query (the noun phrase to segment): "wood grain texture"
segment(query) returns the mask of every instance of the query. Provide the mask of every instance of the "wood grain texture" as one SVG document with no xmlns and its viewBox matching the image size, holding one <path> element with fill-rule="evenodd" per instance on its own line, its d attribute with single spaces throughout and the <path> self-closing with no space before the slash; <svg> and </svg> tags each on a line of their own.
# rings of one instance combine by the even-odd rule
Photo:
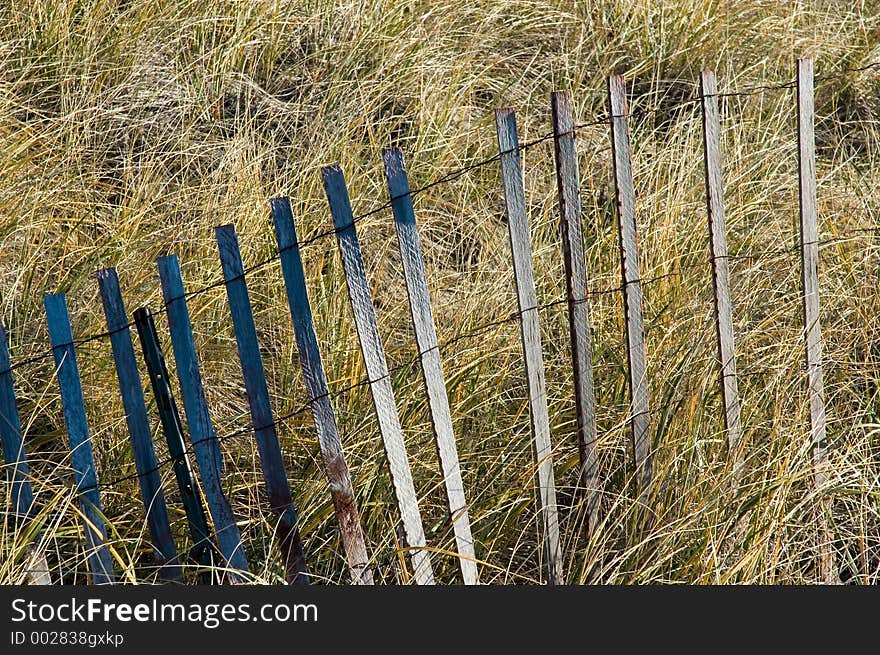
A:
<svg viewBox="0 0 880 655">
<path fill-rule="evenodd" d="M 331 401 L 314 325 L 290 202 L 288 198 L 277 198 L 270 201 L 289 307 L 292 318 L 299 357 L 316 427 L 321 452 L 348 565 L 353 584 L 372 585 L 374 581 L 351 478 Z"/>
<path fill-rule="evenodd" d="M 97 277 L 121 395 L 143 504 L 145 509 L 152 545 L 154 558 L 160 568 L 159 573 L 164 580 L 178 580 L 181 574 L 179 559 L 171 531 L 169 517 L 146 409 L 145 399 L 138 370 L 128 322 L 116 269 L 108 268 L 97 271 Z"/>
<path fill-rule="evenodd" d="M 809 59 L 798 60 L 797 80 L 798 140 L 800 220 L 802 272 L 802 301 L 805 331 L 805 357 L 807 372 L 811 437 L 813 452 L 816 487 L 822 495 L 829 478 L 826 438 L 826 416 L 822 362 L 823 352 L 820 322 L 818 268 L 819 248 L 814 121 L 813 62 Z M 829 509 L 824 496 L 819 509 L 819 570 L 823 583 L 837 582 L 834 559 L 830 544 L 831 536 L 827 518 Z"/>
<path fill-rule="evenodd" d="M 77 502 L 83 518 L 83 525 L 89 554 L 88 559 L 92 583 L 97 584 L 112 584 L 115 580 L 112 556 L 106 544 L 107 535 L 98 488 L 91 440 L 88 428 L 79 371 L 74 348 L 72 331 L 65 294 L 45 295 L 44 302 L 49 333 L 60 391 L 66 428 L 68 436 L 77 494 Z"/>
<path fill-rule="evenodd" d="M 453 429 L 452 420 L 440 355 L 423 257 L 420 245 L 411 195 L 402 153 L 397 148 L 383 151 L 385 174 L 391 200 L 394 219 L 422 371 L 429 401 L 429 407 L 456 543 L 463 580 L 466 585 L 478 584 L 478 573 L 469 516 Z"/>
<path fill-rule="evenodd" d="M 592 347 L 588 297 L 588 283 L 583 240 L 582 213 L 578 160 L 574 130 L 575 123 L 570 94 L 566 92 L 553 92 L 551 96 L 556 173 L 560 213 L 560 225 L 568 305 L 569 331 L 574 378 L 575 401 L 578 430 L 577 435 L 580 466 L 579 485 L 586 501 L 588 530 L 592 533 L 600 519 L 600 503 L 596 439 L 597 435 L 594 385 L 592 365 Z"/>
<path fill-rule="evenodd" d="M 728 438 L 728 456 L 736 471 L 741 467 L 742 455 L 740 447 L 742 432 L 740 405 L 736 364 L 735 342 L 730 291 L 730 280 L 722 179 L 722 162 L 720 140 L 720 122 L 716 79 L 714 73 L 705 70 L 701 75 L 701 89 L 705 182 L 711 255 L 720 382 L 724 412 L 724 423 Z"/>
<path fill-rule="evenodd" d="M 275 531 L 285 565 L 286 579 L 289 584 L 308 584 L 308 574 L 302 541 L 299 533 L 297 514 L 294 508 L 268 392 L 263 362 L 260 350 L 236 232 L 232 224 L 214 228 L 222 266 L 228 302 L 252 420 L 268 497 L 272 511 L 279 518 Z"/>
<path fill-rule="evenodd" d="M 25 525 L 35 511 L 33 491 L 30 479 L 30 470 L 28 465 L 14 388 L 14 380 L 8 348 L 8 339 L 5 327 L 0 324 L 0 439 L 13 517 L 13 523 L 17 526 Z M 44 551 L 39 543 L 39 534 L 29 546 L 26 565 L 28 579 L 31 584 L 42 585 L 51 584 L 51 579 Z"/>
<path fill-rule="evenodd" d="M 515 114 L 511 109 L 498 109 L 495 115 L 505 203 L 519 308 L 521 316 L 520 324 L 529 396 L 529 406 L 532 426 L 543 543 L 548 584 L 559 584 L 563 582 L 562 555 L 547 399 L 536 290 L 533 275 L 530 242 Z"/>
<path fill-rule="evenodd" d="M 622 76 L 608 77 L 609 100 L 611 119 L 611 136 L 618 216 L 624 308 L 628 359 L 628 375 L 631 394 L 631 421 L 635 464 L 640 500 L 643 504 L 647 504 L 652 478 L 652 450 L 650 434 L 650 418 L 642 308 L 642 293 L 638 259 L 635 201 L 625 94 L 625 83 Z"/>
<path fill-rule="evenodd" d="M 405 447 L 396 404 L 368 284 L 363 260 L 355 228 L 352 210 L 342 171 L 337 165 L 322 168 L 323 182 L 335 228 L 346 279 L 349 297 L 367 373 L 370 381 L 370 388 L 400 513 L 407 544 L 410 549 L 415 581 L 419 584 L 434 584 L 434 579 L 412 475 Z"/>
<path fill-rule="evenodd" d="M 230 569 L 247 572 L 248 564 L 232 509 L 222 489 L 222 458 L 216 433 L 209 414 L 193 338 L 190 317 L 184 293 L 178 258 L 174 254 L 160 258 L 157 262 L 164 299 L 166 305 L 177 374 L 183 399 L 184 409 L 207 503 L 214 525 L 220 550 Z M 232 581 L 242 581 L 242 576 L 232 572 L 228 575 Z"/>
<path fill-rule="evenodd" d="M 152 313 L 148 308 L 141 307 L 134 312 L 133 316 L 163 432 L 172 462 L 172 467 L 186 516 L 191 539 L 188 559 L 204 567 L 211 567 L 215 562 L 214 557 L 216 549 L 212 541 L 206 513 L 186 451 L 182 423 L 170 385 L 170 379 Z"/>
</svg>

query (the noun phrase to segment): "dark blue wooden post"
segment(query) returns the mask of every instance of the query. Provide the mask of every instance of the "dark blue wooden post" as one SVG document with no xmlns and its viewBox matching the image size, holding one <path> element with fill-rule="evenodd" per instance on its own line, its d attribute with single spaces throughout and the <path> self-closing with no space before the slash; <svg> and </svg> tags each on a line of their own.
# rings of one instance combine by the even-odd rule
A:
<svg viewBox="0 0 880 655">
<path fill-rule="evenodd" d="M 0 324 L 0 439 L 6 468 L 7 478 L 11 484 L 12 502 L 17 521 L 21 521 L 30 515 L 34 500 L 26 454 L 22 438 L 21 426 L 16 402 L 6 329 Z"/>
<path fill-rule="evenodd" d="M 98 270 L 97 276 L 121 394 L 142 498 L 146 512 L 153 547 L 154 557 L 160 567 L 160 575 L 164 580 L 177 580 L 181 574 L 177 552 L 171 532 L 168 513 L 155 452 L 128 322 L 117 273 L 113 268 Z"/>
<path fill-rule="evenodd" d="M 250 411 L 271 509 L 279 516 L 277 536 L 285 562 L 286 578 L 290 584 L 308 584 L 308 575 L 302 543 L 298 528 L 298 520 L 294 508 L 268 392 L 263 365 L 236 232 L 233 225 L 224 225 L 215 229 L 227 294 Z"/>
<path fill-rule="evenodd" d="M 167 368 L 152 313 L 148 308 L 142 307 L 134 311 L 133 316 L 162 428 L 180 494 L 180 498 L 185 510 L 192 542 L 189 551 L 189 559 L 206 568 L 201 575 L 210 582 L 210 570 L 206 569 L 214 565 L 216 550 L 211 540 L 206 513 L 186 451 L 182 423 L 172 392 Z"/>
<path fill-rule="evenodd" d="M 304 380 L 317 430 L 319 443 L 330 486 L 331 495 L 353 584 L 370 585 L 374 582 L 354 491 L 331 401 L 314 325 L 290 202 L 288 198 L 278 198 L 271 201 L 272 210 L 282 269 Z"/>
<path fill-rule="evenodd" d="M 89 563 L 92 579 L 95 584 L 113 583 L 115 579 L 111 555 L 106 545 L 106 529 L 99 496 L 91 440 L 89 435 L 79 371 L 77 364 L 65 294 L 45 295 L 44 302 L 50 339 L 56 366 L 56 374 L 60 389 L 64 415 L 78 495 L 78 502 L 83 518 L 86 541 L 90 552 Z"/>
<path fill-rule="evenodd" d="M 174 255 L 168 255 L 157 260 L 164 300 L 166 305 L 177 374 L 182 394 L 186 418 L 199 469 L 208 506 L 214 523 L 220 550 L 230 567 L 245 572 L 249 570 L 240 535 L 231 506 L 223 492 L 221 483 L 222 459 L 216 433 L 209 414 L 193 338 L 191 322 L 185 296 L 178 258 Z M 233 581 L 241 581 L 241 576 L 232 574 Z"/>
</svg>

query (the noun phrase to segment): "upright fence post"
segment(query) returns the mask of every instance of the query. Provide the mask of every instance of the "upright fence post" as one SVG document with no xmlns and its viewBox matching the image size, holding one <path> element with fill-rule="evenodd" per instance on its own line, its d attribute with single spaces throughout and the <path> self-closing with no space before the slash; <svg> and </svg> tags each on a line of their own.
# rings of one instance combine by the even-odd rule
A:
<svg viewBox="0 0 880 655">
<path fill-rule="evenodd" d="M 106 544 L 107 534 L 98 489 L 91 439 L 89 434 L 80 377 L 74 348 L 72 331 L 65 294 L 43 296 L 49 333 L 56 369 L 56 376 L 59 384 L 74 473 L 79 508 L 82 514 L 86 541 L 89 552 L 89 566 L 93 584 L 112 584 L 115 580 L 111 554 Z"/>
<path fill-rule="evenodd" d="M 383 151 L 384 168 L 390 196 L 415 333 L 442 472 L 464 583 L 470 585 L 477 584 L 478 576 L 473 540 L 458 455 L 453 432 L 452 420 L 442 367 L 423 258 L 417 231 L 413 205 L 402 153 L 398 148 Z"/>
<path fill-rule="evenodd" d="M 571 97 L 568 92 L 554 92 L 551 96 L 557 181 L 560 212 L 560 227 L 566 278 L 569 326 L 578 430 L 578 445 L 580 464 L 579 486 L 583 491 L 587 508 L 587 526 L 590 533 L 594 531 L 600 517 L 598 468 L 596 448 L 597 429 L 596 424 L 594 384 L 593 380 L 591 331 L 588 300 L 588 284 L 584 251 L 578 158 L 574 132 L 575 128 Z"/>
<path fill-rule="evenodd" d="M 370 383 L 370 388 L 397 499 L 407 543 L 410 549 L 415 579 L 418 584 L 434 584 L 433 570 L 426 546 L 426 541 L 413 480 L 405 447 L 395 399 L 367 280 L 349 197 L 342 171 L 337 165 L 322 168 L 323 183 L 336 230 L 337 240 L 343 263 L 350 301 L 360 342 L 361 349 Z"/>
<path fill-rule="evenodd" d="M 134 311 L 134 319 L 158 412 L 176 480 L 186 515 L 192 543 L 189 552 L 189 558 L 203 567 L 211 567 L 215 550 L 211 539 L 206 514 L 186 452 L 182 423 L 170 386 L 170 380 L 152 314 L 149 309 L 142 307 Z"/>
<path fill-rule="evenodd" d="M 221 483 L 222 457 L 215 429 L 210 419 L 192 333 L 192 329 L 178 259 L 174 254 L 161 258 L 157 261 L 164 300 L 166 305 L 177 374 L 183 398 L 185 412 L 207 502 L 214 524 L 220 549 L 230 568 L 248 573 L 248 564 L 232 509 L 223 491 Z M 242 577 L 233 571 L 230 576 L 233 581 L 242 581 Z"/>
<path fill-rule="evenodd" d="M 98 270 L 97 275 L 121 395 L 141 493 L 152 542 L 154 558 L 160 566 L 160 576 L 167 580 L 179 580 L 181 573 L 177 551 L 172 537 L 168 513 L 155 452 L 128 322 L 117 273 L 114 268 Z"/>
<path fill-rule="evenodd" d="M 224 225 L 215 229 L 226 289 L 247 396 L 264 478 L 271 509 L 279 518 L 277 537 L 285 565 L 287 583 L 308 585 L 308 572 L 296 514 L 293 505 L 275 422 L 273 415 L 248 291 L 236 231 L 233 225 Z"/>
<path fill-rule="evenodd" d="M 733 324 L 722 178 L 722 163 L 720 141 L 720 125 L 716 78 L 713 72 L 702 71 L 700 88 L 702 111 L 705 179 L 712 268 L 720 383 L 724 412 L 724 424 L 728 439 L 728 457 L 734 468 L 734 475 L 738 478 L 742 460 L 740 444 L 742 432 L 735 350 L 734 328 Z"/>
<path fill-rule="evenodd" d="M 30 479 L 30 471 L 25 450 L 15 394 L 13 377 L 8 347 L 6 327 L 0 324 L 0 443 L 6 468 L 6 478 L 10 485 L 11 503 L 15 516 L 15 525 L 22 525 L 34 515 L 34 497 Z M 35 585 L 45 585 L 52 584 L 45 555 L 37 543 L 33 543 L 27 547 L 27 567 L 29 580 Z"/>
<path fill-rule="evenodd" d="M 800 225 L 804 327 L 805 331 L 805 356 L 808 385 L 811 437 L 813 452 L 815 486 L 821 495 L 829 478 L 829 468 L 826 450 L 826 416 L 822 362 L 822 341 L 819 311 L 818 253 L 819 253 L 814 124 L 813 59 L 799 59 L 798 63 L 797 82 Z M 818 521 L 819 542 L 819 569 L 822 580 L 827 584 L 837 582 L 828 516 L 831 507 L 826 497 L 821 496 Z"/>
<path fill-rule="evenodd" d="M 623 76 L 610 76 L 608 80 L 611 132 L 621 259 L 622 280 L 628 357 L 628 374 L 631 393 L 631 419 L 636 476 L 639 490 L 639 501 L 646 507 L 649 499 L 652 476 L 652 455 L 648 392 L 642 309 L 642 293 L 638 259 L 635 201 L 625 94 L 625 82 Z"/>
<path fill-rule="evenodd" d="M 318 437 L 342 541 L 353 584 L 373 585 L 373 577 L 352 483 L 330 397 L 314 325 L 289 198 L 276 198 L 271 201 L 271 206 L 279 253 L 298 351 Z"/>
<path fill-rule="evenodd" d="M 497 109 L 496 114 L 496 126 L 504 194 L 518 301 L 521 318 L 520 322 L 526 374 L 529 393 L 529 403 L 537 476 L 540 518 L 543 530 L 543 543 L 547 572 L 547 582 L 553 585 L 563 583 L 562 556 L 548 409 L 538 310 L 538 304 L 533 274 L 530 241 L 515 112 L 510 109 Z"/>
</svg>

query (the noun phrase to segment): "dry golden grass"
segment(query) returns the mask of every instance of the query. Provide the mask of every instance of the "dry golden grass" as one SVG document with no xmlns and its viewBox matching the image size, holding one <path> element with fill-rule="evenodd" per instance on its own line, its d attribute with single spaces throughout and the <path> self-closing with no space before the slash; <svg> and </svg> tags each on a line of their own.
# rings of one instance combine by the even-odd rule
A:
<svg viewBox="0 0 880 655">
<path fill-rule="evenodd" d="M 604 112 L 606 74 L 623 72 L 629 81 L 642 277 L 666 276 L 644 288 L 653 433 L 656 451 L 653 527 L 639 529 L 632 485 L 625 354 L 620 294 L 599 295 L 591 302 L 604 521 L 588 541 L 578 509 L 562 511 L 566 579 L 572 583 L 815 583 L 816 511 L 820 495 L 830 500 L 835 555 L 844 581 L 876 583 L 880 561 L 877 434 L 880 425 L 877 242 L 872 231 L 822 247 L 820 268 L 832 476 L 826 489 L 814 490 L 808 437 L 797 252 L 731 260 L 747 462 L 742 484 L 734 488 L 727 466 L 717 381 L 698 104 L 672 108 L 694 95 L 700 69 L 716 70 L 721 92 L 792 80 L 797 56 L 815 56 L 818 77 L 880 61 L 879 3 L 692 0 L 460 1 L 33 0 L 0 5 L 0 316 L 9 329 L 14 362 L 48 347 L 41 295 L 68 292 L 76 337 L 104 330 L 94 270 L 117 266 L 129 309 L 162 304 L 154 260 L 168 251 L 180 255 L 188 290 L 221 278 L 212 226 L 235 222 L 247 265 L 274 254 L 268 199 L 289 194 L 303 238 L 331 227 L 318 168 L 339 161 L 346 172 L 356 213 L 386 201 L 379 151 L 390 144 L 404 148 L 414 187 L 496 153 L 492 109 L 516 107 L 522 142 L 550 132 L 549 91 L 571 89 L 580 123 Z M 483 583 L 527 583 L 541 580 L 528 412 L 518 330 L 512 322 L 443 350 L 444 364 Z M 415 197 L 440 340 L 448 340 L 516 310 L 515 295 L 497 163 Z M 721 108 L 730 251 L 752 253 L 796 246 L 798 213 L 794 95 L 788 89 L 725 99 Z M 49 360 L 14 371 L 41 513 L 33 533 L 5 527 L 0 538 L 0 582 L 20 582 L 24 552 L 38 526 L 56 579 L 80 583 L 87 572 L 80 522 L 73 502 L 61 408 Z M 877 224 L 871 189 L 876 186 L 880 76 L 869 70 L 817 82 L 820 236 L 834 239 Z M 408 560 L 400 553 L 393 495 L 367 389 L 362 387 L 334 398 L 378 582 L 409 582 Z M 306 412 L 283 424 L 280 434 L 311 568 L 319 581 L 346 583 L 343 558 L 311 417 Z M 438 582 L 460 579 L 423 389 L 417 367 L 402 367 L 393 380 Z M 335 242 L 325 238 L 302 251 L 331 390 L 345 388 L 364 377 Z M 213 419 L 221 435 L 248 424 L 248 413 L 224 291 L 218 287 L 189 303 Z M 578 132 L 588 267 L 593 289 L 614 288 L 619 272 L 608 128 L 600 125 Z M 288 414 L 306 400 L 279 268 L 272 264 L 248 277 L 276 415 Z M 416 350 L 389 211 L 364 219 L 359 228 L 390 365 L 411 362 Z M 99 340 L 80 347 L 79 358 L 100 480 L 109 481 L 134 471 L 108 342 Z M 242 527 L 256 582 L 283 580 L 251 435 L 224 441 L 226 488 Z M 571 499 L 577 468 L 572 380 L 564 305 L 541 312 L 557 480 L 564 505 Z M 565 297 L 551 143 L 544 143 L 523 154 L 539 302 Z M 121 581 L 150 580 L 151 551 L 135 484 L 132 480 L 101 492 Z M 180 549 L 185 546 L 185 520 L 168 469 L 165 487 Z"/>
</svg>

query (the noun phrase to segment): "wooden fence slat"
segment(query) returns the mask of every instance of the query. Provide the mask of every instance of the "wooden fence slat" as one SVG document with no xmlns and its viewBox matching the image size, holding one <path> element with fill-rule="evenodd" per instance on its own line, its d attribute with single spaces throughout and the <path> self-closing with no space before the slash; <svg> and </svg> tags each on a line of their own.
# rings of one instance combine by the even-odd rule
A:
<svg viewBox="0 0 880 655">
<path fill-rule="evenodd" d="M 116 269 L 108 268 L 97 271 L 97 277 L 120 390 L 142 499 L 146 513 L 148 526 L 151 535 L 154 558 L 160 567 L 160 576 L 167 580 L 179 580 L 181 573 L 177 551 L 172 536 L 166 502 L 163 490 L 146 409 L 145 399 L 139 375 L 126 312 Z"/>
<path fill-rule="evenodd" d="M 367 280 L 349 197 L 340 166 L 322 167 L 323 183 L 336 230 L 337 240 L 343 263 L 347 286 L 363 357 L 370 382 L 370 388 L 380 428 L 407 543 L 410 548 L 415 580 L 419 584 L 434 584 L 433 571 L 428 552 L 414 484 L 405 447 L 395 399 Z"/>
<path fill-rule="evenodd" d="M 436 332 L 423 257 L 420 245 L 409 184 L 402 153 L 398 148 L 383 151 L 384 165 L 407 288 L 410 307 L 435 436 L 459 558 L 464 583 L 468 585 L 478 584 L 478 575 L 474 546 L 455 438 Z"/>
<path fill-rule="evenodd" d="M 797 84 L 800 224 L 804 326 L 805 332 L 805 355 L 808 385 L 811 436 L 815 474 L 815 486 L 822 494 L 829 478 L 826 438 L 826 416 L 822 362 L 822 342 L 819 308 L 818 256 L 819 252 L 816 172 L 815 159 L 813 64 L 812 59 L 800 59 L 798 63 Z M 827 516 L 830 509 L 827 499 L 822 497 L 819 510 L 819 572 L 824 583 L 836 582 L 834 558 L 831 546 L 831 534 Z"/>
<path fill-rule="evenodd" d="M 79 371 L 74 348 L 72 331 L 65 294 L 44 295 L 44 303 L 49 333 L 56 369 L 56 375 L 60 389 L 65 422 L 68 435 L 77 493 L 78 504 L 83 516 L 84 531 L 89 552 L 89 567 L 93 584 L 112 584 L 115 580 L 111 553 L 106 545 L 107 534 L 99 494 L 91 441 L 88 428 Z"/>
<path fill-rule="evenodd" d="M 277 198 L 270 201 L 289 307 L 292 318 L 299 357 L 316 427 L 320 447 L 330 486 L 331 495 L 353 584 L 373 585 L 373 577 L 349 469 L 345 459 L 320 353 L 299 250 L 291 206 L 288 198 Z"/>
<path fill-rule="evenodd" d="M 571 97 L 568 92 L 556 92 L 551 95 L 557 182 L 560 211 L 560 227 L 566 278 L 571 350 L 574 378 L 575 402 L 578 426 L 578 445 L 580 465 L 579 485 L 583 490 L 586 502 L 588 531 L 593 532 L 600 518 L 598 466 L 596 447 L 597 435 L 594 386 L 592 366 L 592 347 L 588 297 L 588 283 L 583 241 L 582 212 L 578 158 L 574 132 L 575 126 Z"/>
<path fill-rule="evenodd" d="M 152 314 L 149 309 L 142 307 L 134 311 L 134 318 L 157 409 L 179 491 L 186 515 L 191 539 L 189 559 L 204 567 L 212 567 L 216 550 L 213 544 L 205 510 L 186 451 L 182 423 L 170 386 L 170 380 Z"/>
<path fill-rule="evenodd" d="M 23 441 L 22 430 L 15 396 L 13 375 L 8 348 L 7 332 L 4 325 L 0 324 L 0 443 L 6 468 L 6 478 L 10 484 L 10 492 L 16 525 L 21 525 L 32 517 L 35 507 L 27 456 Z M 33 585 L 51 585 L 51 579 L 45 555 L 38 543 L 32 543 L 27 548 L 27 561 L 28 578 Z"/>
<path fill-rule="evenodd" d="M 642 293 L 638 259 L 635 199 L 631 162 L 631 154 L 625 95 L 625 82 L 623 76 L 610 76 L 608 80 L 609 101 L 611 118 L 611 136 L 618 216 L 622 278 L 628 358 L 628 374 L 631 393 L 631 422 L 636 475 L 639 491 L 640 503 L 647 504 L 652 477 L 652 451 L 650 433 L 650 420 L 642 308 Z"/>
<path fill-rule="evenodd" d="M 702 71 L 700 87 L 702 110 L 705 180 L 710 241 L 720 382 L 724 412 L 724 423 L 728 438 L 728 456 L 736 472 L 740 468 L 742 457 L 740 446 L 742 432 L 735 349 L 735 341 L 732 312 L 722 177 L 722 162 L 720 140 L 720 121 L 716 78 L 712 71 Z"/>
<path fill-rule="evenodd" d="M 248 564 L 233 511 L 223 491 L 221 483 L 222 467 L 222 457 L 216 433 L 209 414 L 192 332 L 192 328 L 177 255 L 168 255 L 157 260 L 164 300 L 166 305 L 177 374 L 183 399 L 184 409 L 207 503 L 214 524 L 221 553 L 231 568 L 247 573 Z M 241 575 L 230 573 L 231 580 L 241 581 Z"/>
<path fill-rule="evenodd" d="M 533 274 L 530 242 L 515 112 L 509 109 L 497 109 L 496 114 L 496 125 L 505 203 L 519 308 L 521 316 L 520 324 L 529 394 L 529 405 L 533 436 L 540 512 L 547 572 L 547 582 L 554 585 L 563 583 L 562 554 L 559 532 L 559 524 L 545 379 L 536 291 Z"/>
<path fill-rule="evenodd" d="M 243 267 L 237 235 L 233 224 L 214 228 L 219 251 L 227 294 L 246 391 L 268 497 L 272 511 L 278 515 L 277 538 L 284 559 L 287 583 L 308 585 L 308 572 L 296 512 L 294 508 L 268 392 L 264 368 Z"/>
</svg>

